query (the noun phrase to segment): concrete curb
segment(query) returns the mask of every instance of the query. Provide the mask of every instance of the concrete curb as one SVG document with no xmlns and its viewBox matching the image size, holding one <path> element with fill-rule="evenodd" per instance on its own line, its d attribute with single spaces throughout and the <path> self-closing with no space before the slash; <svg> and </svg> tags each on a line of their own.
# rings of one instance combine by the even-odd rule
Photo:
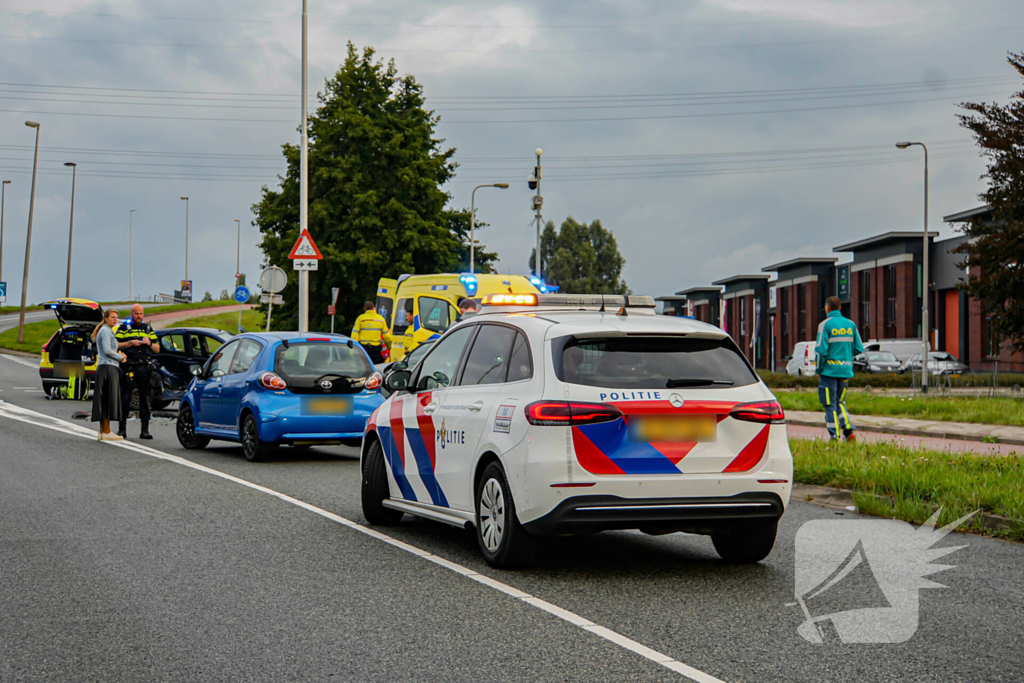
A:
<svg viewBox="0 0 1024 683">
<path fill-rule="evenodd" d="M 984 435 L 969 435 L 957 433 L 940 432 L 896 426 L 856 425 L 858 432 L 885 433 L 899 435 L 925 437 L 983 443 Z M 824 414 L 819 422 L 787 416 L 787 424 L 820 428 L 824 426 Z M 1024 445 L 1024 439 L 1013 437 L 999 436 L 997 443 L 1012 445 Z"/>
<path fill-rule="evenodd" d="M 865 513 L 856 508 L 853 497 L 855 492 L 843 489 L 798 483 L 794 483 L 791 495 L 791 500 L 812 504 L 837 510 Z M 998 531 L 1012 529 L 1020 524 L 1009 518 L 981 511 L 977 516 L 984 524 L 989 531 Z M 894 500 L 890 497 L 872 494 L 865 494 L 890 503 Z"/>
</svg>

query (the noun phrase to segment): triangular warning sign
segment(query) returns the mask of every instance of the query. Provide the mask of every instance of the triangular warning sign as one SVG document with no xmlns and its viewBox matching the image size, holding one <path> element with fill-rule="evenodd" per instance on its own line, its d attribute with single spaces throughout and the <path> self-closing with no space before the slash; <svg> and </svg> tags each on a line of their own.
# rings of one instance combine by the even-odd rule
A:
<svg viewBox="0 0 1024 683">
<path fill-rule="evenodd" d="M 303 230 L 288 257 L 290 259 L 311 259 L 322 260 L 323 257 L 320 251 L 313 241 L 307 229 Z"/>
</svg>

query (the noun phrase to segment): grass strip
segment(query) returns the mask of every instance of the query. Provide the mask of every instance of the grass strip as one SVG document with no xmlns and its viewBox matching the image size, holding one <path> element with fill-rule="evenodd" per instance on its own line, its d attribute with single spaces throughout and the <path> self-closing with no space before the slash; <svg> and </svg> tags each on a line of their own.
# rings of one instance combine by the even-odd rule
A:
<svg viewBox="0 0 1024 683">
<path fill-rule="evenodd" d="M 46 343 L 60 327 L 55 315 L 52 320 L 48 320 L 26 324 L 24 330 L 24 337 L 22 342 L 17 342 L 18 332 L 17 327 L 0 332 L 0 348 L 36 354 L 40 353 L 42 345 Z M 196 309 L 204 309 L 234 304 L 238 302 L 226 301 L 216 301 L 212 302 L 146 307 L 145 311 L 146 315 Z M 118 310 L 121 320 L 128 319 L 131 303 L 113 305 Z M 237 326 L 237 313 L 231 313 L 234 317 L 234 321 L 226 329 L 233 332 Z"/>
<path fill-rule="evenodd" d="M 219 313 L 181 319 L 174 322 L 175 327 L 206 327 L 224 330 L 233 334 L 237 333 L 238 321 L 238 315 L 237 311 Z M 257 332 L 265 329 L 266 319 L 263 313 L 255 309 L 248 309 L 242 311 L 242 327 L 248 332 Z"/>
<path fill-rule="evenodd" d="M 851 416 L 870 415 L 996 425 L 1024 426 L 1024 399 L 980 396 L 938 396 L 925 398 L 918 396 L 889 396 L 847 392 L 846 405 Z M 816 391 L 810 392 L 779 392 L 777 397 L 784 410 L 824 412 Z"/>
<path fill-rule="evenodd" d="M 794 458 L 794 480 L 801 483 L 853 490 L 855 503 L 862 512 L 921 524 L 941 506 L 940 523 L 944 525 L 977 509 L 1012 519 L 1011 529 L 991 529 L 980 515 L 974 515 L 963 528 L 1020 541 L 1024 538 L 1024 456 L 987 456 L 908 448 L 886 443 L 832 445 L 822 440 L 792 439 L 790 443 Z"/>
</svg>

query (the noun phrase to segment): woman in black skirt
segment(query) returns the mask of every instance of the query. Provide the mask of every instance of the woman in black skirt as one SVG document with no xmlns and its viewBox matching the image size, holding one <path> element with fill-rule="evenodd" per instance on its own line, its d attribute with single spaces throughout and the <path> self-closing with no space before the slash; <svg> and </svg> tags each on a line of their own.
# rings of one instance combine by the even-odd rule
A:
<svg viewBox="0 0 1024 683">
<path fill-rule="evenodd" d="M 118 346 L 113 330 L 117 327 L 119 320 L 117 310 L 110 309 L 104 312 L 103 322 L 96 326 L 92 334 L 98 353 L 98 362 L 93 391 L 93 402 L 92 421 L 100 423 L 99 440 L 120 441 L 124 438 L 110 432 L 110 420 L 120 421 L 120 390 L 119 385 L 120 365 L 125 359 L 125 355 L 118 350 Z"/>
</svg>

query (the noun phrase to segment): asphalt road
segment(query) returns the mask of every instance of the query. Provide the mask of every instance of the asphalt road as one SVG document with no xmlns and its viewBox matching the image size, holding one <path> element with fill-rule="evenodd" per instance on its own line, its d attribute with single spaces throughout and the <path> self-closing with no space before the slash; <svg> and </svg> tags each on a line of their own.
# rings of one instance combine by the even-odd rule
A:
<svg viewBox="0 0 1024 683">
<path fill-rule="evenodd" d="M 93 425 L 71 417 L 89 405 L 44 399 L 31 359 L 0 359 L 0 557 L 0 681 L 680 681 L 687 677 L 635 652 L 635 642 L 688 666 L 692 678 L 708 675 L 722 681 L 1019 681 L 1024 670 L 1024 545 L 956 534 L 940 544 L 968 546 L 941 561 L 956 567 L 931 577 L 949 588 L 921 591 L 920 627 L 909 642 L 883 645 L 809 644 L 795 632 L 803 617 L 794 602 L 794 537 L 803 522 L 837 518 L 835 512 L 793 500 L 783 519 L 776 549 L 756 567 L 721 563 L 707 538 L 678 534 L 656 537 L 626 531 L 548 542 L 538 567 L 514 572 L 492 570 L 481 560 L 470 533 L 410 518 L 378 539 L 344 522 L 365 524 L 359 508 L 357 460 L 344 448 L 283 451 L 276 463 L 248 464 L 236 445 L 214 445 L 198 453 L 179 448 L 170 420 L 156 420 L 149 449 L 100 443 L 78 434 Z M 562 619 L 537 605 L 570 610 Z"/>
<path fill-rule="evenodd" d="M 54 319 L 53 311 L 47 310 L 26 310 L 26 316 L 25 318 L 26 324 L 41 321 Z M 19 321 L 20 317 L 19 313 L 0 315 L 0 332 L 8 329 L 15 328 L 19 325 Z"/>
</svg>

